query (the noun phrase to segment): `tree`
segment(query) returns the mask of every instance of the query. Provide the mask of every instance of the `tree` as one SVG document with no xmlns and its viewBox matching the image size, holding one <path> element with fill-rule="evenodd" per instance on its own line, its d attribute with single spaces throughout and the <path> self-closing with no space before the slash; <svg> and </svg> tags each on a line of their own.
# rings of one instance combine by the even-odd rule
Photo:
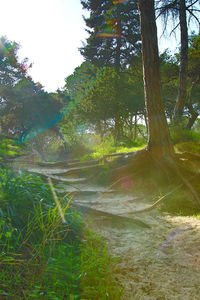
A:
<svg viewBox="0 0 200 300">
<path fill-rule="evenodd" d="M 142 68 L 140 57 L 134 59 L 134 64 L 126 70 L 119 71 L 112 67 L 106 67 L 98 68 L 85 61 L 80 67 L 76 68 L 75 72 L 66 78 L 65 90 L 73 99 L 75 105 L 73 112 L 76 116 L 76 124 L 81 123 L 86 126 L 90 126 L 89 123 L 95 126 L 95 130 L 103 137 L 105 129 L 112 132 L 116 143 L 120 141 L 123 138 L 126 131 L 124 127 L 128 125 L 131 138 L 132 134 L 133 122 L 133 116 L 139 114 L 144 114 L 144 98 L 142 78 L 141 74 Z M 65 122 L 72 122 L 69 120 Z"/>
<path fill-rule="evenodd" d="M 138 0 L 138 5 L 140 14 L 141 34 L 142 44 L 143 66 L 145 100 L 148 122 L 148 142 L 147 149 L 138 152 L 134 157 L 130 165 L 128 165 L 115 172 L 115 178 L 119 182 L 123 175 L 127 178 L 127 174 L 138 178 L 140 174 L 143 180 L 148 169 L 148 177 L 151 171 L 156 171 L 157 181 L 164 175 L 165 180 L 176 177 L 180 179 L 190 190 L 199 206 L 200 206 L 200 200 L 196 191 L 184 175 L 189 173 L 191 177 L 191 174 L 183 167 L 178 166 L 182 163 L 179 159 L 177 164 L 178 155 L 175 155 L 173 147 L 171 143 L 170 136 L 164 111 L 164 108 L 161 96 L 161 89 L 159 69 L 159 62 L 157 38 L 157 31 L 155 17 L 154 0 Z M 159 201 L 158 201 L 148 208 L 148 210 L 152 209 Z M 147 210 L 147 209 L 141 211 L 143 212 Z"/>
<path fill-rule="evenodd" d="M 26 67 L 25 69 L 26 60 L 25 60 L 21 63 L 19 63 L 17 55 L 18 49 L 19 51 L 19 46 L 17 43 L 9 41 L 6 37 L 1 37 L 0 40 L 0 92 L 2 93 L 4 89 L 14 87 L 17 82 L 26 76 Z"/>
<path fill-rule="evenodd" d="M 178 83 L 179 67 L 178 62 L 177 55 L 173 55 L 167 50 L 165 50 L 160 56 L 160 70 L 161 78 L 162 96 L 164 104 L 166 117 L 169 119 L 171 124 L 173 123 L 174 103 L 174 99 L 176 98 L 177 94 Z"/>
<path fill-rule="evenodd" d="M 179 82 L 178 89 L 178 94 L 174 111 L 174 119 L 176 122 L 179 121 L 183 111 L 186 100 L 187 82 L 188 62 L 188 30 L 187 25 L 186 8 L 186 4 L 185 0 L 180 0 L 179 7 L 179 17 L 181 36 L 181 48 L 180 57 L 181 55 L 180 62 Z"/>
<path fill-rule="evenodd" d="M 148 141 L 148 149 L 157 159 L 161 157 L 170 156 L 173 154 L 173 148 L 171 143 L 170 136 L 164 111 L 164 108 L 161 96 L 161 89 L 159 67 L 158 45 L 157 40 L 157 30 L 156 26 L 154 4 L 154 0 L 139 0 L 138 3 L 140 13 L 141 31 L 142 46 L 143 64 L 144 87 L 145 95 L 145 100 L 148 122 L 148 132 L 149 136 Z"/>
<path fill-rule="evenodd" d="M 184 107 L 186 103 L 187 91 L 188 62 L 188 34 L 187 17 L 187 13 L 189 16 L 189 20 L 192 18 L 196 20 L 200 24 L 197 16 L 196 15 L 200 10 L 195 6 L 198 0 L 159 0 L 157 2 L 158 6 L 157 8 L 159 12 L 158 16 L 162 16 L 164 18 L 165 30 L 167 25 L 168 17 L 171 16 L 174 21 L 178 18 L 178 24 L 173 28 L 172 32 L 176 30 L 179 25 L 180 27 L 180 40 L 181 44 L 180 57 L 179 82 L 178 87 L 178 93 L 174 110 L 174 120 L 176 124 L 179 122 L 183 113 Z M 158 5 L 161 4 L 161 6 Z"/>
<path fill-rule="evenodd" d="M 26 61 L 19 63 L 17 54 L 19 47 L 17 43 L 9 41 L 6 37 L 1 37 L 0 40 L 0 115 L 4 114 L 5 110 L 9 110 L 11 103 L 9 103 L 8 98 L 9 97 L 13 94 L 13 89 L 19 81 L 23 79 L 27 76 L 25 67 Z"/>
<path fill-rule="evenodd" d="M 189 58 L 189 65 L 188 69 L 189 85 L 188 97 L 187 99 L 186 106 L 188 109 L 189 114 L 189 118 L 188 122 L 186 126 L 186 129 L 191 129 L 198 117 L 200 113 L 200 100 L 199 102 L 200 94 L 200 35 L 195 35 L 190 38 L 190 44 L 188 56 Z"/>
<path fill-rule="evenodd" d="M 54 126 L 57 121 L 61 117 L 60 110 L 63 105 L 61 99 L 55 95 L 44 92 L 43 87 L 38 83 L 34 83 L 32 79 L 27 74 L 27 69 L 29 68 L 27 60 L 23 60 L 20 64 L 17 54 L 19 47 L 15 42 L 11 42 L 3 37 L 0 40 L 0 64 L 1 68 L 0 73 L 0 116 L 1 134 L 8 136 L 22 142 L 34 137 L 36 135 L 47 128 Z"/>
<path fill-rule="evenodd" d="M 132 0 L 122 3 L 116 3 L 109 0 L 101 0 L 97 1 L 93 0 L 82 0 L 81 2 L 84 8 L 91 12 L 89 18 L 85 18 L 86 25 L 90 29 L 86 31 L 90 34 L 86 44 L 80 50 L 85 59 L 95 65 L 102 67 L 111 67 L 115 69 L 115 73 L 117 77 L 121 77 L 121 71 L 126 69 L 140 52 L 141 47 L 140 43 L 139 22 L 139 16 L 136 1 Z M 123 124 L 121 116 L 121 102 L 123 102 L 123 97 L 119 84 L 111 79 L 113 92 L 112 93 L 112 99 L 115 94 L 115 99 L 112 100 L 114 116 L 113 117 L 115 124 L 114 136 L 117 143 L 122 137 L 122 126 Z M 120 73 L 117 76 L 116 72 Z M 122 95 L 121 100 L 119 95 Z"/>
<path fill-rule="evenodd" d="M 6 95 L 7 104 L 4 109 L 1 113 L 1 128 L 3 132 L 7 135 L 13 136 L 21 142 L 23 142 L 32 138 L 40 133 L 45 130 L 55 125 L 57 121 L 62 117 L 60 111 L 62 107 L 62 102 L 53 95 L 43 91 L 42 87 L 36 83 L 35 83 L 29 78 L 24 78 L 17 83 L 10 91 L 10 93 Z"/>
<path fill-rule="evenodd" d="M 84 9 L 86 9 L 90 12 L 90 16 L 88 18 L 84 18 L 86 25 L 89 29 L 86 30 L 90 35 L 85 45 L 79 50 L 85 59 L 93 64 L 100 66 L 114 66 L 118 68 L 130 64 L 134 56 L 138 54 L 140 50 L 139 16 L 137 9 L 136 1 L 132 0 L 119 4 L 113 4 L 113 2 L 109 0 L 81 0 Z"/>
</svg>

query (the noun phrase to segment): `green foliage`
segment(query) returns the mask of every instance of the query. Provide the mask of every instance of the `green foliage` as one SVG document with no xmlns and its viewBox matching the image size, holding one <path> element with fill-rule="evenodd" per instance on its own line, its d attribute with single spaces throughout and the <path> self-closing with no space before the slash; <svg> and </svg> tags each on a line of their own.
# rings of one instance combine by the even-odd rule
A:
<svg viewBox="0 0 200 300">
<path fill-rule="evenodd" d="M 98 159 L 102 157 L 107 154 L 109 154 L 115 152 L 115 150 L 114 141 L 112 137 L 110 139 L 110 137 L 106 139 L 96 147 L 95 151 L 92 155 L 92 156 L 94 159 Z"/>
<path fill-rule="evenodd" d="M 118 140 L 124 134 L 132 135 L 133 117 L 136 114 L 144 114 L 144 97 L 142 73 L 142 66 L 141 57 L 139 56 L 134 58 L 132 66 L 126 70 L 121 70 L 111 67 L 104 67 L 98 68 L 86 62 L 82 64 L 79 68 L 76 68 L 74 73 L 70 76 L 66 78 L 65 93 L 72 97 L 73 108 L 67 116 L 59 123 L 67 139 L 67 142 L 71 145 L 75 145 L 80 140 L 82 133 L 80 129 L 81 128 L 85 131 L 94 132 L 102 137 L 106 136 L 108 132 L 115 136 L 115 140 Z"/>
<path fill-rule="evenodd" d="M 193 130 L 199 133 L 200 133 L 200 118 L 198 118 L 195 123 L 193 127 Z"/>
<path fill-rule="evenodd" d="M 33 81 L 30 76 L 27 75 L 27 71 L 30 66 L 27 66 L 27 61 L 26 59 L 20 64 L 17 54 L 19 47 L 15 42 L 11 42 L 2 36 L 0 39 L 0 65 L 1 69 L 0 78 L 0 120 L 1 132 L 6 136 L 10 136 L 21 142 L 28 140 L 36 136 L 45 130 L 55 125 L 62 117 L 61 108 L 65 109 L 69 99 L 59 91 L 56 93 L 48 93 L 44 91 L 42 85 Z"/>
<path fill-rule="evenodd" d="M 9 41 L 6 37 L 0 37 L 0 66 L 1 70 L 0 79 L 0 92 L 1 96 L 4 96 L 4 93 L 7 92 L 7 89 L 11 88 L 21 79 L 25 76 L 26 72 L 25 68 L 24 67 L 26 63 L 26 59 L 21 63 L 18 62 L 18 58 L 17 53 L 19 49 L 19 45 L 15 42 L 13 42 Z M 2 100 L 1 98 L 0 102 L 0 104 Z"/>
<path fill-rule="evenodd" d="M 164 102 L 167 117 L 172 118 L 173 113 L 175 104 L 175 100 L 177 95 L 178 81 L 179 68 L 178 63 L 176 56 L 172 56 L 169 50 L 165 50 L 160 56 L 160 68 L 162 87 L 162 95 Z"/>
<path fill-rule="evenodd" d="M 139 52 L 141 48 L 139 28 L 139 15 L 136 2 L 133 0 L 115 5 L 112 1 L 104 1 L 82 0 L 81 3 L 84 9 L 85 9 L 89 12 L 88 16 L 84 18 L 89 36 L 84 46 L 79 49 L 81 53 L 87 61 L 89 61 L 98 66 L 113 66 L 117 67 L 121 66 L 125 67 L 130 64 L 135 54 Z"/>
<path fill-rule="evenodd" d="M 21 150 L 19 146 L 15 141 L 7 138 L 1 137 L 0 138 L 0 161 L 2 161 L 2 162 L 7 158 L 11 158 L 16 155 L 20 154 L 20 150 Z"/>
<path fill-rule="evenodd" d="M 83 292 L 82 297 L 85 299 L 111 299 L 109 300 L 121 299 L 122 293 L 122 289 L 118 282 L 114 277 L 113 274 L 117 273 L 117 264 L 119 261 L 119 259 L 111 257 L 109 253 L 108 249 L 101 236 L 97 235 L 93 231 L 89 230 L 86 235 L 81 248 L 82 252 L 81 256 L 82 272 L 82 282 Z"/>
<path fill-rule="evenodd" d="M 26 224 L 29 215 L 34 214 L 34 206 L 44 199 L 52 202 L 52 197 L 48 185 L 44 183 L 40 177 L 26 172 L 18 172 L 11 169 L 6 168 L 0 170 L 0 201 L 1 207 L 8 217 L 12 218 L 15 225 L 21 226 Z"/>
<path fill-rule="evenodd" d="M 120 142 L 118 142 L 116 146 L 121 147 L 126 148 L 139 147 L 146 145 L 147 141 L 142 137 L 138 137 L 134 139 L 132 138 L 123 137 Z M 123 152 L 122 150 L 121 152 Z"/>
<path fill-rule="evenodd" d="M 96 147 L 94 152 L 89 156 L 93 158 L 94 159 L 98 159 L 103 157 L 104 155 L 113 153 L 130 152 L 137 151 L 144 148 L 146 146 L 146 142 L 142 139 L 140 139 L 132 140 L 131 143 L 130 147 L 124 145 L 128 144 L 126 143 L 122 143 L 122 145 L 120 145 L 116 146 L 114 143 L 114 139 L 111 137 L 109 137 L 106 139 Z"/>
<path fill-rule="evenodd" d="M 103 240 L 83 227 L 81 216 L 70 209 L 68 204 L 69 198 L 60 199 L 63 213 L 67 222 L 64 224 L 57 208 L 54 204 L 48 185 L 39 177 L 25 172 L 18 172 L 8 169 L 3 169 L 0 174 L 0 185 L 1 190 L 0 195 L 0 236 L 1 240 L 0 247 L 0 262 L 1 272 L 0 276 L 1 288 L 0 293 L 6 295 L 10 298 L 47 299 L 91 299 L 92 295 L 98 300 L 100 294 L 103 299 L 120 299 L 121 290 L 117 282 L 114 278 L 113 273 L 116 269 L 116 264 L 114 259 L 112 258 L 103 244 Z"/>
<path fill-rule="evenodd" d="M 197 75 L 198 75 L 200 62 L 200 35 L 192 35 L 189 40 L 189 47 L 188 51 L 189 63 L 189 70 L 191 76 L 192 74 L 194 78 L 196 74 Z"/>
<path fill-rule="evenodd" d="M 194 132 L 196 131 L 186 130 L 175 130 L 177 131 L 172 131 L 171 134 L 172 141 L 175 143 L 173 144 L 186 142 L 191 142 L 198 143 L 200 140 L 200 133 Z"/>
</svg>

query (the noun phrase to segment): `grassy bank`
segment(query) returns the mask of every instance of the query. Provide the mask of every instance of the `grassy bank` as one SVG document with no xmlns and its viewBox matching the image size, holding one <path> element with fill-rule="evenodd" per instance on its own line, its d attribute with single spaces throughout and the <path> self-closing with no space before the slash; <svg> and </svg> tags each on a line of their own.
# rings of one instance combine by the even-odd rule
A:
<svg viewBox="0 0 200 300">
<path fill-rule="evenodd" d="M 0 250 L 0 263 L 1 267 L 0 282 L 0 298 L 5 297 L 15 299 L 111 299 L 120 299 L 121 289 L 114 275 L 116 271 L 117 259 L 111 256 L 102 237 L 84 226 L 83 221 L 80 215 L 70 209 L 69 204 L 70 199 L 60 200 L 66 221 L 64 223 L 53 200 L 49 186 L 38 176 L 24 172 L 17 172 L 7 168 L 0 171 L 0 186 L 1 190 L 0 195 L 0 235 L 1 239 Z"/>
</svg>

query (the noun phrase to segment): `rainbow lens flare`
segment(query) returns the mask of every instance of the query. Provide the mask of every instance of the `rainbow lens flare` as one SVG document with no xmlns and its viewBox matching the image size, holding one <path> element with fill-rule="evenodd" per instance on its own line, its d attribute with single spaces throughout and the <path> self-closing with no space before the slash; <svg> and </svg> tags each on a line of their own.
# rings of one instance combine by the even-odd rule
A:
<svg viewBox="0 0 200 300">
<path fill-rule="evenodd" d="M 113 2 L 114 6 L 115 5 L 123 3 L 127 1 L 128 0 L 116 0 L 114 1 Z"/>
<path fill-rule="evenodd" d="M 122 37 L 121 30 L 121 28 L 120 21 L 116 19 L 110 19 L 106 21 L 104 26 L 103 27 L 96 36 L 98 37 L 109 38 L 118 38 Z"/>
</svg>

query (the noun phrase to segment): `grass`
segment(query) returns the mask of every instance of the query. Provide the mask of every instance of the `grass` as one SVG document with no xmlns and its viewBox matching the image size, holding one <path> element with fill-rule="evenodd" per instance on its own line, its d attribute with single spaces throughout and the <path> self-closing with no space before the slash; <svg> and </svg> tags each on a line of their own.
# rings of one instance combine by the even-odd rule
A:
<svg viewBox="0 0 200 300">
<path fill-rule="evenodd" d="M 130 147 L 120 146 L 115 146 L 111 143 L 103 143 L 99 145 L 98 145 L 94 151 L 95 152 L 89 153 L 91 154 L 86 154 L 79 158 L 81 162 L 82 161 L 85 161 L 93 159 L 100 159 L 104 157 L 102 156 L 113 153 L 134 152 L 140 150 L 146 147 L 146 144 L 135 146 Z"/>
<path fill-rule="evenodd" d="M 0 212 L 0 265 L 1 269 L 0 278 L 0 297 L 6 297 L 16 299 L 101 299 L 121 299 L 122 290 L 115 278 L 117 259 L 111 256 L 105 243 L 102 237 L 84 226 L 81 216 L 70 208 L 67 201 L 60 199 L 63 212 L 65 214 L 66 224 L 63 224 L 62 219 L 53 201 L 49 187 L 40 177 L 25 172 L 21 173 L 8 169 L 0 171 L 0 183 L 1 187 L 0 198 L 1 209 Z"/>
<path fill-rule="evenodd" d="M 165 212 L 175 215 L 184 216 L 194 216 L 197 212 L 199 210 L 198 207 L 195 202 L 191 201 L 191 195 L 189 192 L 185 191 L 181 191 L 179 190 L 171 196 L 166 198 L 166 200 L 161 204 L 160 209 Z"/>
<path fill-rule="evenodd" d="M 109 140 L 106 140 L 97 146 L 95 150 L 91 155 L 93 159 L 99 159 L 103 157 L 105 155 L 113 153 L 132 152 L 137 151 L 144 148 L 146 145 L 145 141 L 141 140 L 142 141 L 136 141 L 134 146 L 127 147 L 123 145 L 114 145 L 114 143 L 112 139 L 107 139 Z"/>
<path fill-rule="evenodd" d="M 112 257 L 109 253 L 107 246 L 103 240 L 102 236 L 98 235 L 90 229 L 86 233 L 85 240 L 82 246 L 81 264 L 82 266 L 82 281 L 83 293 L 82 295 L 84 299 L 108 299 L 112 300 L 121 299 L 122 293 L 123 292 L 118 282 L 113 275 L 117 273 L 118 269 L 117 266 L 119 259 Z"/>
<path fill-rule="evenodd" d="M 200 143 L 190 142 L 186 142 L 182 143 L 179 143 L 174 146 L 176 152 L 190 152 L 195 154 L 199 154 L 200 156 Z"/>
</svg>

